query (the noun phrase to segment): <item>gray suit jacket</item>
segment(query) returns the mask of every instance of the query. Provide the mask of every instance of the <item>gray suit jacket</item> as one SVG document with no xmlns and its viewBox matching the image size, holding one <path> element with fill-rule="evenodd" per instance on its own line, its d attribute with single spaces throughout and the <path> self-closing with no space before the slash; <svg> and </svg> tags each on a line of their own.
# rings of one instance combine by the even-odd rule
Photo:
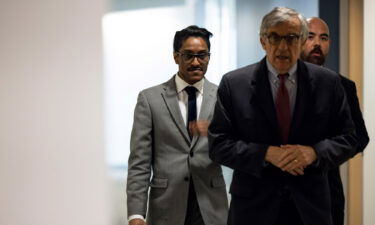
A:
<svg viewBox="0 0 375 225">
<path fill-rule="evenodd" d="M 134 115 L 134 121 L 131 138 L 131 152 L 129 157 L 127 187 L 127 199 L 128 215 L 140 214 L 146 216 L 148 225 L 184 225 L 188 195 L 190 174 L 193 179 L 198 201 L 203 219 L 206 225 L 226 225 L 228 204 L 225 184 L 220 166 L 209 159 L 208 152 L 208 142 L 207 137 L 194 136 L 191 142 L 179 108 L 175 82 L 175 78 L 173 76 L 168 82 L 149 88 L 140 92 Z M 203 98 L 201 109 L 198 119 L 211 120 L 216 99 L 217 86 L 211 83 L 206 79 L 204 83 Z"/>
</svg>

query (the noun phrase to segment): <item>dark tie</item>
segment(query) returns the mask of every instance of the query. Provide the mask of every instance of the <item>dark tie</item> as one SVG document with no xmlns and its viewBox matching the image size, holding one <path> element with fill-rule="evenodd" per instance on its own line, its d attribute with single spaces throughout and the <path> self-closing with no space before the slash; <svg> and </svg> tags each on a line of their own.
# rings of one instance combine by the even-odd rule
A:
<svg viewBox="0 0 375 225">
<path fill-rule="evenodd" d="M 277 91 L 276 104 L 276 110 L 280 133 L 282 144 L 287 144 L 288 140 L 289 133 L 291 120 L 290 104 L 289 95 L 288 91 L 285 85 L 285 81 L 286 81 L 289 75 L 287 74 L 280 74 L 278 75 L 279 79 L 279 87 Z"/>
<path fill-rule="evenodd" d="M 187 123 L 187 127 L 190 137 L 192 137 L 192 134 L 191 136 L 190 131 L 189 126 L 190 122 L 194 121 L 197 119 L 197 115 L 196 98 L 196 93 L 197 89 L 193 86 L 187 86 L 185 89 L 185 90 L 188 94 L 188 112 Z"/>
<path fill-rule="evenodd" d="M 190 175 L 190 179 L 189 192 L 188 199 L 187 212 L 185 217 L 185 221 L 184 225 L 204 225 L 203 219 L 201 215 L 199 206 L 197 201 L 196 194 L 194 186 L 192 177 Z M 190 133 L 189 124 L 197 119 L 196 93 L 197 89 L 193 86 L 187 86 L 185 89 L 188 95 L 188 108 L 187 127 L 190 137 L 191 139 L 193 135 Z"/>
</svg>

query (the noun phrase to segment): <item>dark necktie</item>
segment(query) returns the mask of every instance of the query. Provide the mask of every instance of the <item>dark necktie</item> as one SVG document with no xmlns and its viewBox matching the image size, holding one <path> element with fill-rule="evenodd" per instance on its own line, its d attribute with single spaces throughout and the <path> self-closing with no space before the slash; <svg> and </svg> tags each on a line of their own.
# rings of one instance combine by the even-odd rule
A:
<svg viewBox="0 0 375 225">
<path fill-rule="evenodd" d="M 204 224 L 203 220 L 197 200 L 192 177 L 190 175 L 190 183 L 189 188 L 188 201 L 187 212 L 185 217 L 185 221 L 184 225 L 198 225 Z M 196 93 L 197 89 L 193 86 L 187 86 L 185 89 L 188 95 L 188 107 L 187 126 L 188 132 L 191 139 L 193 136 L 190 131 L 189 126 L 190 122 L 196 121 L 197 117 L 196 95 Z"/>
<path fill-rule="evenodd" d="M 276 110 L 280 133 L 282 144 L 287 144 L 288 140 L 289 133 L 291 120 L 290 104 L 289 95 L 288 91 L 286 87 L 285 82 L 287 80 L 288 74 L 280 74 L 278 75 L 279 79 L 279 87 L 277 91 L 276 104 Z"/>
<path fill-rule="evenodd" d="M 197 115 L 196 98 L 196 93 L 197 89 L 193 86 L 187 86 L 185 89 L 188 95 L 188 112 L 187 123 L 187 127 L 190 137 L 192 137 L 189 127 L 190 122 L 194 121 L 197 119 Z"/>
</svg>

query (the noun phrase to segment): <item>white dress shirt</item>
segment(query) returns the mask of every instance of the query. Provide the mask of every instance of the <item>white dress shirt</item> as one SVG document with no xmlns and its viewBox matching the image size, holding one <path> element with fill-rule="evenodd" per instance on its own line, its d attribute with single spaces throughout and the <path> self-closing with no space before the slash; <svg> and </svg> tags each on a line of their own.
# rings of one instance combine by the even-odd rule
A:
<svg viewBox="0 0 375 225">
<path fill-rule="evenodd" d="M 203 96 L 203 89 L 204 79 L 202 79 L 192 85 L 191 85 L 186 82 L 176 74 L 175 79 L 177 95 L 178 95 L 178 101 L 179 107 L 185 124 L 187 127 L 187 117 L 188 111 L 187 107 L 188 101 L 188 95 L 186 91 L 184 89 L 188 86 L 194 86 L 197 90 L 196 94 L 197 112 L 197 120 L 199 117 L 199 115 L 201 107 Z"/>
</svg>

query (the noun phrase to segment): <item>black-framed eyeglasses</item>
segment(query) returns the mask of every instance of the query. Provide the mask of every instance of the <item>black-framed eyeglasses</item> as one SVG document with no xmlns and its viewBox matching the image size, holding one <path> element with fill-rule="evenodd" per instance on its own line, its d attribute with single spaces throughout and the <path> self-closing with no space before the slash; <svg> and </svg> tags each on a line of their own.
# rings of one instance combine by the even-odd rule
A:
<svg viewBox="0 0 375 225">
<path fill-rule="evenodd" d="M 279 45 L 283 39 L 285 40 L 287 44 L 291 46 L 291 45 L 295 45 L 297 44 L 300 37 L 300 35 L 295 34 L 291 34 L 283 36 L 281 36 L 275 33 L 272 33 L 266 36 L 270 44 L 275 45 Z"/>
<path fill-rule="evenodd" d="M 211 54 L 210 52 L 198 53 L 197 54 L 186 52 L 177 52 L 177 54 L 181 55 L 182 59 L 186 62 L 188 63 L 192 62 L 196 57 L 200 62 L 204 63 L 207 63 L 209 60 Z"/>
</svg>

